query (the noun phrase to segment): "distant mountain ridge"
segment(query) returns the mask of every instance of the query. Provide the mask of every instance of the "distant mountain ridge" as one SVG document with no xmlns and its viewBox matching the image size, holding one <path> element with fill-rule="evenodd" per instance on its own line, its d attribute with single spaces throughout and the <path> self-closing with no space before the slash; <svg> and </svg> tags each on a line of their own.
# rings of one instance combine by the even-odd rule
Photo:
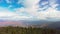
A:
<svg viewBox="0 0 60 34">
<path fill-rule="evenodd" d="M 0 26 L 26 26 L 37 25 L 45 24 L 49 24 L 49 21 L 40 20 L 32 21 L 26 20 L 14 21 L 4 20 L 0 20 Z"/>
<path fill-rule="evenodd" d="M 47 27 L 50 28 L 56 29 L 60 29 L 60 21 L 56 22 L 54 22 L 48 25 Z"/>
<path fill-rule="evenodd" d="M 56 21 L 54 22 L 50 21 L 40 20 L 33 21 L 25 20 L 16 21 L 12 21 L 6 20 L 8 21 L 4 20 L 0 20 L 0 27 L 10 26 L 14 26 L 25 27 L 31 27 L 29 26 L 33 27 L 37 27 L 44 28 L 49 28 L 60 29 L 60 21 Z"/>
</svg>

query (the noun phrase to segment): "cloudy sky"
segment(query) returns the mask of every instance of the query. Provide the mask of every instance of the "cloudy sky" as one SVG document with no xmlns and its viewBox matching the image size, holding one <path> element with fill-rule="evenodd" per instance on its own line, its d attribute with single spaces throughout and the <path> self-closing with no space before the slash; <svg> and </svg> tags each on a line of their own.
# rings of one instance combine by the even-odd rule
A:
<svg viewBox="0 0 60 34">
<path fill-rule="evenodd" d="M 0 19 L 3 20 L 43 20 L 56 21 L 60 20 L 60 1 L 59 3 L 60 0 L 0 0 Z"/>
</svg>

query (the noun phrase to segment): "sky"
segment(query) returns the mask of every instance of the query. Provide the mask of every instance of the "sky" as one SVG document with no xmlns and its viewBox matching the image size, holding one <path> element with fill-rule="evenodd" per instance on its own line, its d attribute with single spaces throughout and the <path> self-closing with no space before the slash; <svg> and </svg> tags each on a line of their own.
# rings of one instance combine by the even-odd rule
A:
<svg viewBox="0 0 60 34">
<path fill-rule="evenodd" d="M 41 20 L 54 21 L 59 21 L 60 19 L 60 1 L 59 3 L 60 0 L 0 0 L 0 20 Z"/>
</svg>

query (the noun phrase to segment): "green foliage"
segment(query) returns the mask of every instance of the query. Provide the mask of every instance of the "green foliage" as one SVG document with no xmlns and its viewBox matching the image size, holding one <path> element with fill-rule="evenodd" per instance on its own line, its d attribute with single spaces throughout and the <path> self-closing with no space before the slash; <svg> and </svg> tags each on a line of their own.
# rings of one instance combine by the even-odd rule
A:
<svg viewBox="0 0 60 34">
<path fill-rule="evenodd" d="M 28 27 L 30 28 L 20 27 L 13 27 L 10 26 L 6 27 L 0 27 L 0 34 L 60 34 L 60 30 L 48 29 L 40 28 L 36 28 Z"/>
</svg>

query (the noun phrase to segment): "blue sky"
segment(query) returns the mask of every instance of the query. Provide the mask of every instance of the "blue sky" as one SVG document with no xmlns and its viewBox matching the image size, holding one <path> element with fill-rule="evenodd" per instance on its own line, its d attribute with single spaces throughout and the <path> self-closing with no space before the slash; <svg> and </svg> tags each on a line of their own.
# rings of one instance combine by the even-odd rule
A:
<svg viewBox="0 0 60 34">
<path fill-rule="evenodd" d="M 60 1 L 59 3 L 60 0 L 0 0 L 0 19 L 5 20 L 43 20 L 56 21 L 60 20 Z"/>
<path fill-rule="evenodd" d="M 3 7 L 9 7 L 9 5 L 12 5 L 14 7 L 12 8 L 21 7 L 23 6 L 21 2 L 21 4 L 16 3 L 19 1 L 17 0 L 10 0 L 8 4 L 8 1 L 4 0 L 0 0 L 0 6 Z M 10 2 L 11 2 L 11 3 L 10 4 Z"/>
</svg>

